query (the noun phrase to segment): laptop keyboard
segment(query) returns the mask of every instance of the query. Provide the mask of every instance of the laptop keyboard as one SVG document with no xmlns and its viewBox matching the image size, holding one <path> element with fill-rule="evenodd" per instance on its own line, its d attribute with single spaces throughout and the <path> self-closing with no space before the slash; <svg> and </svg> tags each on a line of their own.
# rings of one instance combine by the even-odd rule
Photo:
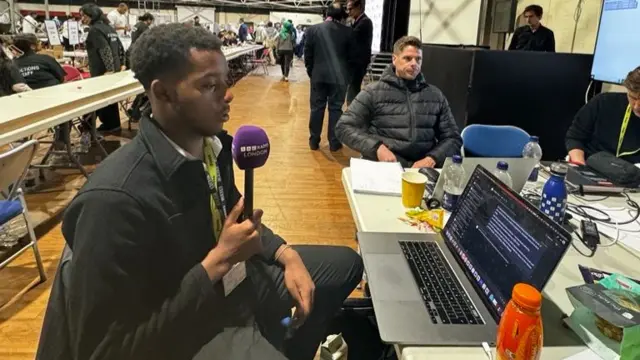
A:
<svg viewBox="0 0 640 360">
<path fill-rule="evenodd" d="M 399 241 L 400 246 L 413 274 L 423 300 L 430 315 L 431 321 L 436 324 L 485 324 L 481 318 L 442 254 L 436 243 L 424 242 L 411 242 Z"/>
</svg>

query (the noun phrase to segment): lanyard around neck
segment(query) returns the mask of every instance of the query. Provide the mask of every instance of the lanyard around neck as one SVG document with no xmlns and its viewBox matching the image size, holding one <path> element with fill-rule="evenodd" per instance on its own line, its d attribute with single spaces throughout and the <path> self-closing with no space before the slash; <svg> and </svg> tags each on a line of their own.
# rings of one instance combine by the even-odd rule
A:
<svg viewBox="0 0 640 360">
<path fill-rule="evenodd" d="M 616 157 L 627 156 L 632 155 L 640 151 L 640 148 L 633 151 L 625 152 L 621 152 L 622 145 L 626 132 L 631 115 L 632 110 L 631 105 L 628 105 L 623 119 L 620 131 L 617 148 L 616 153 Z"/>
<path fill-rule="evenodd" d="M 216 156 L 213 149 L 212 139 L 206 138 L 203 146 L 205 172 L 210 190 L 210 206 L 213 219 L 213 230 L 215 239 L 217 240 L 221 233 L 223 226 L 224 219 L 226 216 L 225 200 L 222 182 L 219 173 Z"/>
</svg>

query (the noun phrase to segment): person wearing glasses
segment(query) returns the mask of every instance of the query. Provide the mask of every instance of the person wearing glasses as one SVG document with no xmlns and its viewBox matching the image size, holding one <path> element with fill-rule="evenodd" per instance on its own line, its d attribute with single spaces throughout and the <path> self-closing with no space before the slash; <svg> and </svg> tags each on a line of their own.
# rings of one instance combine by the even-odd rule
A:
<svg viewBox="0 0 640 360">
<path fill-rule="evenodd" d="M 581 108 L 575 117 L 572 124 L 567 133 L 565 142 L 571 162 L 584 165 L 589 156 L 599 152 L 607 152 L 634 164 L 640 163 L 640 65 L 628 74 L 623 84 L 627 93 L 618 93 L 612 92 L 599 94 Z"/>
</svg>

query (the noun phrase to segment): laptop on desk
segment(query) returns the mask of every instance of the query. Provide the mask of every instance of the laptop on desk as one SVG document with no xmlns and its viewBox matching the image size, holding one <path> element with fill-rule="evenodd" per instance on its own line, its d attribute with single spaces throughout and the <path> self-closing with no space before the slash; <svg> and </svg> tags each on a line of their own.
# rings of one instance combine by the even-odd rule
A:
<svg viewBox="0 0 640 360">
<path fill-rule="evenodd" d="M 500 317 L 510 299 L 513 285 L 524 281 L 542 291 L 570 245 L 570 234 L 501 182 L 482 166 L 477 166 L 473 172 L 456 208 L 440 234 L 420 234 L 358 233 L 359 244 L 365 267 L 381 337 L 387 343 L 410 345 L 478 345 L 483 342 L 494 343 Z"/>
<path fill-rule="evenodd" d="M 466 177 L 464 184 L 466 185 L 473 172 L 477 165 L 481 165 L 490 171 L 492 171 L 496 168 L 499 161 L 505 161 L 509 166 L 508 172 L 512 178 L 513 186 L 513 190 L 518 193 L 522 190 L 536 163 L 536 159 L 524 158 L 488 158 L 466 157 L 463 160 L 462 165 L 465 170 Z M 440 176 L 433 189 L 426 189 L 432 193 L 431 197 L 442 201 L 444 182 L 444 177 Z M 447 158 L 442 168 L 445 169 L 452 163 L 452 158 Z"/>
</svg>

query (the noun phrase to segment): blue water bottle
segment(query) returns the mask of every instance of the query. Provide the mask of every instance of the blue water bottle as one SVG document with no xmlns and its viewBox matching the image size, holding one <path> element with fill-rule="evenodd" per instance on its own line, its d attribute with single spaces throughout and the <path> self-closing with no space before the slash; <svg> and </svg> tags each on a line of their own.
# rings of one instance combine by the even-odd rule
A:
<svg viewBox="0 0 640 360">
<path fill-rule="evenodd" d="M 551 176 L 545 184 L 542 190 L 542 195 L 540 205 L 540 210 L 555 221 L 561 224 L 563 222 L 565 215 L 567 203 L 567 188 L 565 182 L 565 177 L 568 170 L 567 165 L 560 163 L 553 163 L 551 166 Z"/>
</svg>

